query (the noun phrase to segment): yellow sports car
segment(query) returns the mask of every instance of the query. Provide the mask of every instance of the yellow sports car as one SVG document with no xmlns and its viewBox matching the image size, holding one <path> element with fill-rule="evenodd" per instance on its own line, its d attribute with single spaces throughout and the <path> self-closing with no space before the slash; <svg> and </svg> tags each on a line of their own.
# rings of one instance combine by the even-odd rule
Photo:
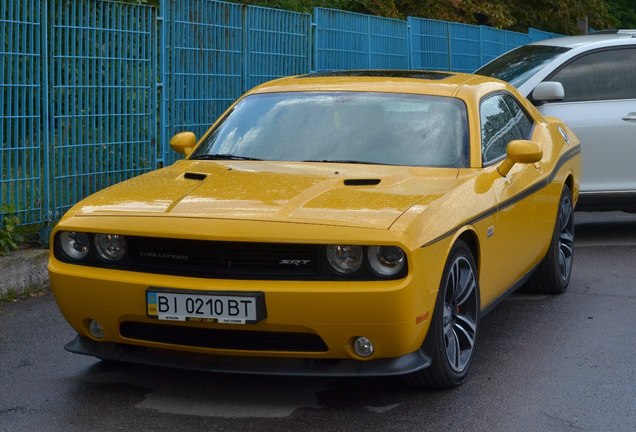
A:
<svg viewBox="0 0 636 432">
<path fill-rule="evenodd" d="M 236 101 L 198 141 L 191 132 L 180 133 L 171 140 L 172 149 L 187 156 L 173 165 L 105 189 L 75 205 L 51 232 L 50 280 L 60 309 L 78 335 L 65 349 L 103 359 L 216 371 L 271 374 L 342 376 L 402 375 L 416 385 L 449 388 L 465 380 L 473 361 L 480 317 L 521 284 L 537 292 L 561 293 L 569 286 L 573 255 L 573 208 L 578 197 L 581 160 L 579 141 L 567 126 L 555 118 L 545 118 L 510 85 L 492 78 L 442 72 L 373 70 L 318 73 L 276 80 L 257 87 Z"/>
</svg>

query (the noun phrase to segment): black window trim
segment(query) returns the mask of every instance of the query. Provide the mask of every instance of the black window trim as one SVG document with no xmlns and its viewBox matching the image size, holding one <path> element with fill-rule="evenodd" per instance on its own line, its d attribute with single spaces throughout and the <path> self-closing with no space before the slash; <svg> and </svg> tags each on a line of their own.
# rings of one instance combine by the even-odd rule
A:
<svg viewBox="0 0 636 432">
<path fill-rule="evenodd" d="M 481 106 L 486 99 L 500 95 L 509 95 L 515 100 L 522 111 L 531 122 L 531 126 L 529 130 L 528 135 L 524 138 L 529 140 L 532 136 L 536 125 L 536 120 L 514 94 L 507 90 L 503 90 L 499 89 L 487 94 L 480 98 L 479 103 L 479 125 L 480 135 L 479 146 L 481 157 L 482 168 L 490 167 L 499 163 L 505 159 L 506 154 L 503 155 L 486 163 L 484 161 L 482 149 L 483 139 L 481 135 L 482 124 L 481 123 Z"/>
</svg>

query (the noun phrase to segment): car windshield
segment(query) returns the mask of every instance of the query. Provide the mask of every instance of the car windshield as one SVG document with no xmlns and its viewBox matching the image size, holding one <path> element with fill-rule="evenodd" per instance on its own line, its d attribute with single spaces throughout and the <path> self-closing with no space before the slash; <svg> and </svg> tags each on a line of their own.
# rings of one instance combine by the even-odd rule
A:
<svg viewBox="0 0 636 432">
<path fill-rule="evenodd" d="M 457 98 L 423 95 L 364 92 L 283 92 L 251 95 L 241 100 L 211 133 L 202 141 L 190 159 L 254 159 L 261 160 L 338 162 L 439 167 L 466 167 L 468 157 L 468 135 L 466 106 Z"/>
<path fill-rule="evenodd" d="M 527 80 L 548 63 L 563 53 L 569 50 L 569 48 L 552 46 L 536 45 L 524 45 L 513 50 L 499 57 L 475 71 L 475 74 L 494 77 L 500 79 L 518 87 L 527 81 Z"/>
</svg>

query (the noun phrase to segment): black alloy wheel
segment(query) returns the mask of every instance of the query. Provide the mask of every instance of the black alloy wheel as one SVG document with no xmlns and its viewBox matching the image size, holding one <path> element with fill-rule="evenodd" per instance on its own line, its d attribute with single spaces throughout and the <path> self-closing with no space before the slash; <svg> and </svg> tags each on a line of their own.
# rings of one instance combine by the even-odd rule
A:
<svg viewBox="0 0 636 432">
<path fill-rule="evenodd" d="M 432 363 L 429 368 L 411 374 L 406 377 L 409 382 L 416 385 L 432 388 L 446 388 L 459 385 L 465 380 L 474 358 L 480 311 L 479 288 L 476 266 L 470 249 L 463 241 L 458 240 L 452 249 L 443 274 L 436 307 L 431 324 L 428 337 L 433 340 Z"/>
<path fill-rule="evenodd" d="M 525 289 L 531 292 L 557 294 L 566 291 L 571 277 L 574 253 L 574 212 L 571 191 L 567 184 L 564 184 L 560 199 L 552 238 L 546 255 L 525 285 Z"/>
</svg>

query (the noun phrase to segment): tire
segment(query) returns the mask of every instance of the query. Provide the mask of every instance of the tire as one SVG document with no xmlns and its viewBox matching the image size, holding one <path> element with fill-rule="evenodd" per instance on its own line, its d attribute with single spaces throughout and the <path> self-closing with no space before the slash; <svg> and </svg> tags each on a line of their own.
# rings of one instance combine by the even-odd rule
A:
<svg viewBox="0 0 636 432">
<path fill-rule="evenodd" d="M 525 288 L 527 292 L 558 294 L 566 291 L 571 277 L 573 258 L 574 228 L 574 221 L 572 199 L 570 188 L 565 184 L 561 194 L 555 226 L 548 250 L 544 258 L 526 283 Z"/>
<path fill-rule="evenodd" d="M 479 289 L 475 262 L 469 247 L 459 239 L 451 250 L 444 271 L 431 324 L 425 345 L 432 341 L 431 357 L 432 362 L 430 367 L 405 376 L 408 383 L 421 387 L 432 388 L 449 388 L 461 384 L 466 378 L 474 358 L 480 310 Z"/>
</svg>

